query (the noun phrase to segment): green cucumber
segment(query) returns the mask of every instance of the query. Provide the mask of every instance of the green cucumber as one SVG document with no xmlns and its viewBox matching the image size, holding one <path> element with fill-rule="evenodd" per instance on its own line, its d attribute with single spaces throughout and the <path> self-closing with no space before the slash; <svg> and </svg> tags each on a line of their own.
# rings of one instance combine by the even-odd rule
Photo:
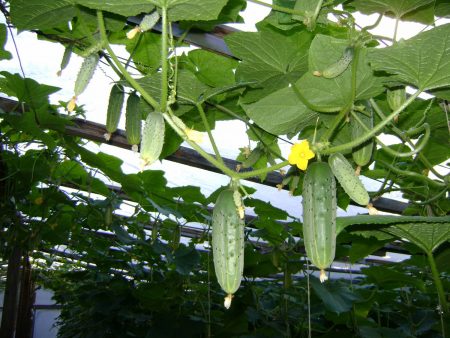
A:
<svg viewBox="0 0 450 338">
<path fill-rule="evenodd" d="M 165 122 L 163 116 L 161 112 L 150 112 L 147 117 L 145 123 L 142 134 L 142 139 L 140 152 L 143 162 L 143 166 L 150 165 L 158 160 L 163 148 L 165 131 Z"/>
<path fill-rule="evenodd" d="M 352 135 L 352 139 L 356 139 L 362 136 L 367 134 L 373 127 L 373 111 L 370 105 L 366 105 L 368 115 L 355 111 L 354 113 L 364 125 L 367 129 L 367 130 L 352 116 L 350 120 L 350 124 Z M 369 139 L 353 149 L 352 157 L 355 162 L 359 167 L 363 167 L 371 162 L 374 145 L 374 139 Z"/>
<path fill-rule="evenodd" d="M 327 278 L 324 270 L 329 267 L 335 258 L 336 242 L 336 183 L 332 172 L 328 164 L 324 162 L 315 162 L 308 166 L 303 183 L 303 199 L 302 203 L 303 207 L 303 237 L 306 253 L 311 262 L 320 270 L 320 279 L 323 283 Z"/>
<path fill-rule="evenodd" d="M 62 72 L 68 65 L 70 61 L 72 53 L 73 47 L 73 46 L 74 45 L 70 44 L 66 46 L 64 52 L 61 62 L 60 66 L 60 70 L 57 72 L 57 76 L 61 76 Z"/>
<path fill-rule="evenodd" d="M 99 56 L 96 52 L 86 57 L 83 62 L 80 68 L 75 82 L 74 89 L 74 95 L 67 105 L 67 109 L 70 113 L 75 109 L 76 105 L 76 101 L 79 95 L 85 90 L 91 79 L 94 73 L 96 68 L 99 61 Z"/>
<path fill-rule="evenodd" d="M 314 72 L 314 75 L 319 76 L 321 76 L 325 78 L 330 79 L 334 78 L 342 74 L 348 67 L 352 61 L 353 60 L 354 52 L 354 48 L 352 47 L 348 47 L 344 50 L 343 54 L 339 60 L 329 66 L 321 72 L 319 71 Z"/>
<path fill-rule="evenodd" d="M 138 150 L 138 146 L 141 140 L 142 125 L 142 121 L 140 107 L 140 99 L 138 95 L 134 92 L 128 96 L 126 107 L 126 118 L 125 129 L 128 143 L 133 146 L 132 147 L 133 152 Z"/>
<path fill-rule="evenodd" d="M 369 204 L 370 198 L 364 186 L 355 172 L 353 168 L 346 158 L 340 153 L 335 153 L 330 155 L 328 161 L 329 164 L 333 173 L 349 197 L 357 203 L 361 205 L 366 206 Z"/>
<path fill-rule="evenodd" d="M 113 133 L 117 130 L 121 115 L 124 101 L 124 89 L 122 85 L 114 84 L 110 91 L 109 100 L 107 109 L 106 124 L 105 126 L 107 133 L 104 135 L 106 140 L 109 141 L 111 137 L 112 133 Z"/>
<path fill-rule="evenodd" d="M 212 245 L 214 265 L 216 276 L 219 284 L 227 295 L 224 304 L 226 308 L 230 308 L 232 296 L 238 289 L 241 283 L 243 274 L 244 258 L 244 221 L 240 216 L 236 206 L 235 197 L 236 190 L 231 189 L 227 189 L 220 192 L 213 210 L 212 223 Z"/>
<path fill-rule="evenodd" d="M 388 89 L 387 92 L 387 101 L 389 106 L 392 111 L 395 111 L 400 108 L 402 104 L 406 101 L 406 92 L 405 87 L 397 87 L 399 88 L 392 89 Z"/>
</svg>

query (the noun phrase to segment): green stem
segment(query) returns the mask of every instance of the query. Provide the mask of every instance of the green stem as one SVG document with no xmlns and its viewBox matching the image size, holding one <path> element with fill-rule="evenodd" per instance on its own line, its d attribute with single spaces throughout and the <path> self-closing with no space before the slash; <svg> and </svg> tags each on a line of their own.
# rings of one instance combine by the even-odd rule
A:
<svg viewBox="0 0 450 338">
<path fill-rule="evenodd" d="M 351 109 L 347 106 L 343 108 L 342 108 L 338 115 L 337 115 L 333 121 L 333 123 L 329 129 L 323 134 L 321 138 L 322 142 L 329 142 L 329 140 L 333 135 L 334 132 L 339 125 L 343 119 L 348 113 Z"/>
<path fill-rule="evenodd" d="M 353 104 L 356 99 L 357 79 L 357 69 L 359 61 L 359 57 L 360 49 L 357 45 L 354 48 L 354 56 L 352 62 L 352 70 L 351 68 L 352 73 L 351 92 L 351 99 L 350 104 L 353 105 Z"/>
<path fill-rule="evenodd" d="M 105 49 L 107 50 L 111 58 L 114 62 L 116 66 L 122 74 L 123 76 L 133 88 L 139 92 L 143 97 L 154 109 L 159 111 L 160 106 L 156 100 L 150 95 L 148 93 L 128 72 L 122 64 L 110 46 L 108 40 L 104 23 L 102 11 L 97 11 L 98 24 Z"/>
<path fill-rule="evenodd" d="M 385 127 L 389 123 L 402 111 L 416 99 L 420 94 L 422 90 L 417 90 L 414 94 L 409 97 L 400 107 L 389 115 L 372 129 L 371 132 L 361 136 L 347 143 L 340 145 L 321 150 L 320 152 L 323 154 L 331 154 L 337 152 L 343 152 L 351 149 L 359 145 L 373 137 Z"/>
<path fill-rule="evenodd" d="M 305 16 L 305 12 L 304 11 L 296 10 L 272 4 L 266 3 L 262 1 L 258 0 L 247 0 L 248 2 L 252 2 L 260 5 L 266 7 L 273 9 L 273 10 L 289 14 L 299 15 L 301 16 Z"/>
<path fill-rule="evenodd" d="M 397 41 L 398 26 L 399 26 L 400 19 L 397 16 L 395 23 L 394 33 L 393 38 L 393 43 L 396 43 Z"/>
<path fill-rule="evenodd" d="M 269 172 L 278 170 L 284 167 L 289 165 L 289 161 L 284 161 L 275 165 L 265 168 L 249 171 L 237 173 L 236 177 L 240 179 L 244 179 L 262 175 L 269 173 Z"/>
<path fill-rule="evenodd" d="M 433 186 L 437 188 L 443 188 L 447 187 L 447 185 L 443 183 L 437 182 L 427 177 L 415 172 L 404 170 L 402 170 L 391 165 L 385 162 L 380 160 L 379 162 L 384 166 L 391 170 L 393 172 L 399 175 L 409 176 L 410 177 L 418 180 L 428 184 L 428 185 Z"/>
<path fill-rule="evenodd" d="M 449 309 L 444 289 L 436 265 L 432 252 L 426 252 L 428 260 L 430 266 L 433 278 L 435 284 L 436 290 L 438 294 L 440 306 L 442 310 L 445 314 L 449 314 Z"/>
<path fill-rule="evenodd" d="M 168 88 L 168 28 L 168 23 L 167 8 L 168 7 L 164 6 L 161 13 L 162 19 L 161 45 L 161 95 L 160 106 L 162 112 L 166 112 L 167 108 Z"/>
<path fill-rule="evenodd" d="M 208 121 L 206 117 L 206 115 L 202 106 L 199 102 L 196 106 L 202 120 L 202 121 L 207 133 L 212 146 L 215 154 L 216 155 L 216 159 L 222 163 L 224 163 L 214 139 L 213 134 L 212 136 L 211 128 Z"/>
<path fill-rule="evenodd" d="M 314 104 L 307 100 L 299 90 L 295 84 L 291 82 L 291 87 L 301 102 L 309 109 L 313 111 L 319 112 L 330 113 L 334 113 L 343 108 L 337 107 L 330 107 L 325 109 Z"/>
<path fill-rule="evenodd" d="M 382 15 L 381 13 L 377 19 L 374 24 L 363 27 L 362 27 L 361 31 L 366 31 L 366 32 L 373 29 L 377 27 L 381 21 L 384 15 L 383 12 Z"/>
<path fill-rule="evenodd" d="M 224 163 L 217 160 L 216 158 L 209 154 L 196 143 L 189 139 L 185 131 L 179 126 L 177 124 L 171 114 L 172 113 L 163 113 L 163 116 L 166 121 L 181 138 L 185 141 L 195 150 L 203 157 L 208 161 L 215 166 L 225 174 L 229 176 L 233 179 L 237 179 L 238 177 L 237 173 L 231 169 L 227 167 Z"/>
<path fill-rule="evenodd" d="M 424 166 L 440 179 L 444 179 L 444 176 L 442 175 L 434 169 L 432 164 L 430 163 L 426 157 L 426 156 L 419 152 L 418 155 L 419 160 L 424 164 Z M 411 146 L 415 146 L 414 145 L 412 141 L 408 136 L 407 134 L 406 134 L 394 125 L 391 126 L 393 132 L 395 132 L 401 140 L 407 143 Z M 381 119 L 385 119 L 386 117 L 378 105 L 373 98 L 372 99 L 371 97 L 370 102 L 375 111 L 380 117 Z M 411 133 L 416 130 L 411 131 L 411 130 L 407 133 Z"/>
</svg>

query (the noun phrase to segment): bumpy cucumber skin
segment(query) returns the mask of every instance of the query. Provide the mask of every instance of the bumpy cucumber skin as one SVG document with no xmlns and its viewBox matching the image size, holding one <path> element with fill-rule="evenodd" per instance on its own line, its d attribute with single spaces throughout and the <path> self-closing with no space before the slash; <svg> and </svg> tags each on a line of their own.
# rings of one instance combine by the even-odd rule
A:
<svg viewBox="0 0 450 338">
<path fill-rule="evenodd" d="M 140 30 L 143 32 L 150 30 L 151 30 L 158 21 L 160 17 L 159 13 L 156 10 L 150 14 L 145 15 L 142 20 L 139 26 Z"/>
<path fill-rule="evenodd" d="M 321 269 L 321 281 L 325 279 L 324 270 L 330 266 L 334 259 L 336 247 L 336 183 L 332 172 L 328 164 L 324 162 L 316 162 L 309 165 L 304 178 L 303 185 L 303 238 L 306 252 L 308 257 L 315 266 Z"/>
<path fill-rule="evenodd" d="M 389 106 L 392 111 L 395 111 L 400 108 L 402 104 L 406 101 L 406 92 L 405 87 L 400 87 L 395 89 L 389 90 L 387 90 L 387 101 Z"/>
<path fill-rule="evenodd" d="M 331 79 L 336 77 L 340 75 L 347 69 L 351 62 L 353 58 L 354 54 L 354 48 L 352 47 L 347 47 L 344 51 L 344 52 L 341 58 L 336 62 L 329 66 L 324 70 L 322 72 L 322 76 L 325 78 Z"/>
<path fill-rule="evenodd" d="M 229 295 L 234 294 L 240 286 L 243 274 L 244 258 L 244 222 L 240 217 L 233 196 L 234 192 L 231 188 L 222 191 L 217 199 L 213 212 L 212 223 L 212 245 L 214 265 L 216 276 L 219 284 L 224 291 Z"/>
<path fill-rule="evenodd" d="M 343 188 L 350 198 L 360 205 L 367 206 L 370 200 L 370 198 L 367 192 L 359 178 L 355 173 L 354 169 L 351 165 L 343 155 L 339 153 L 335 153 L 330 155 L 328 161 L 329 164 L 333 173 Z"/>
<path fill-rule="evenodd" d="M 353 159 L 358 166 L 363 167 L 371 162 L 374 145 L 374 141 L 371 139 L 353 149 L 352 156 Z M 352 139 L 356 139 L 366 134 L 367 132 L 361 125 L 360 123 L 351 117 L 350 124 L 352 135 Z M 358 116 L 358 117 L 370 131 L 373 127 L 373 112 L 370 108 L 369 112 L 370 116 L 361 113 L 355 112 Z"/>
<path fill-rule="evenodd" d="M 57 73 L 58 76 L 61 76 L 62 72 L 68 65 L 70 61 L 72 53 L 73 47 L 73 45 L 68 45 L 67 47 L 66 45 L 64 52 L 61 62 L 60 66 L 60 70 Z"/>
<path fill-rule="evenodd" d="M 143 129 L 141 147 L 140 151 L 141 157 L 145 165 L 150 165 L 159 159 L 160 154 L 161 154 L 164 142 L 165 126 L 165 122 L 163 116 L 161 112 L 150 112 L 146 118 L 145 125 Z"/>
<path fill-rule="evenodd" d="M 111 89 L 110 93 L 108 106 L 107 111 L 106 129 L 109 134 L 114 133 L 117 129 L 120 119 L 122 111 L 124 100 L 124 88 L 120 85 L 114 84 Z"/>
<path fill-rule="evenodd" d="M 125 129 L 128 143 L 133 146 L 138 145 L 141 140 L 142 124 L 141 113 L 139 109 L 140 97 L 135 93 L 131 93 L 128 98 L 126 105 L 126 120 Z"/>
<path fill-rule="evenodd" d="M 99 55 L 96 53 L 94 53 L 85 58 L 81 66 L 75 83 L 74 90 L 75 97 L 79 96 L 86 88 L 94 73 L 97 65 L 99 61 Z"/>
</svg>

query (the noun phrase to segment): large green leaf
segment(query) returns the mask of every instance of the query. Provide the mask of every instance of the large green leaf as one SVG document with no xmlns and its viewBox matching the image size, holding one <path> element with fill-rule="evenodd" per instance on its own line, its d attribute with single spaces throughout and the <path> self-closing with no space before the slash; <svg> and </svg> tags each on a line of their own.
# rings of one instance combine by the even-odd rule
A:
<svg viewBox="0 0 450 338">
<path fill-rule="evenodd" d="M 362 271 L 368 278 L 368 280 L 373 282 L 378 285 L 382 285 L 386 289 L 390 288 L 394 289 L 403 287 L 406 285 L 410 285 L 414 286 L 420 290 L 425 291 L 425 286 L 423 281 L 419 279 L 413 278 L 408 274 L 405 274 L 401 272 L 394 271 L 391 269 L 381 266 L 372 266 L 374 267 L 366 268 L 362 269 Z"/>
<path fill-rule="evenodd" d="M 398 237 L 406 240 L 414 244 L 426 253 L 431 253 L 445 242 L 450 240 L 450 221 L 445 223 L 415 223 L 397 224 L 384 230 L 385 231 Z"/>
<path fill-rule="evenodd" d="M 255 103 L 243 106 L 248 116 L 260 127 L 270 133 L 280 135 L 297 132 L 306 126 L 315 123 L 318 113 L 314 112 L 309 109 L 302 103 L 294 92 L 292 88 L 287 87 L 279 90 L 263 98 Z"/>
<path fill-rule="evenodd" d="M 236 77 L 239 82 L 251 81 L 262 82 L 276 77 L 280 75 L 286 75 L 290 73 L 296 73 L 299 78 L 307 69 L 307 58 L 308 50 L 311 39 L 311 34 L 304 32 L 289 35 L 285 35 L 274 31 L 265 30 L 260 32 L 238 32 L 225 37 L 225 41 L 235 56 L 242 60 L 236 71 Z"/>
<path fill-rule="evenodd" d="M 309 55 L 309 70 L 296 84 L 297 87 L 307 101 L 315 106 L 315 109 L 322 112 L 329 112 L 338 111 L 351 103 L 352 97 L 352 93 L 351 84 L 352 82 L 351 65 L 340 75 L 334 78 L 330 79 L 314 76 L 312 72 L 323 70 L 341 58 L 346 47 L 348 47 L 348 41 L 324 35 L 317 35 L 311 44 Z M 356 84 L 356 99 L 359 100 L 367 99 L 375 96 L 382 92 L 383 88 L 379 79 L 373 76 L 372 71 L 366 60 L 367 52 L 366 48 L 359 51 Z"/>
<path fill-rule="evenodd" d="M 121 0 L 74 0 L 77 4 L 85 6 L 92 9 L 100 10 L 109 12 L 124 16 L 130 16 L 137 15 L 141 13 L 148 13 L 153 10 L 154 6 L 150 0 L 129 0 L 125 1 Z"/>
<path fill-rule="evenodd" d="M 391 13 L 398 18 L 402 18 L 406 14 L 416 10 L 419 8 L 427 5 L 434 2 L 433 0 L 355 0 L 350 4 L 353 6 L 359 11 L 364 14 L 381 13 Z"/>
<path fill-rule="evenodd" d="M 211 20 L 217 19 L 223 7 L 227 4 L 228 0 L 167 0 L 167 4 L 169 9 L 168 13 L 170 21 L 192 20 L 190 21 Z M 161 3 L 166 2 L 166 0 L 148 0 L 157 3 Z"/>
<path fill-rule="evenodd" d="M 395 75 L 395 79 L 414 86 L 423 91 L 448 86 L 450 85 L 450 24 L 446 24 L 422 33 L 408 40 L 400 42 L 392 46 L 385 48 L 372 50 L 368 57 L 374 70 L 385 71 Z"/>
<path fill-rule="evenodd" d="M 351 310 L 353 303 L 360 301 L 361 299 L 358 295 L 352 292 L 348 286 L 340 285 L 336 283 L 320 283 L 318 279 L 311 277 L 310 280 L 311 285 L 317 296 L 322 300 L 323 304 L 328 311 L 334 312 L 339 314 Z"/>
<path fill-rule="evenodd" d="M 0 24 L 0 60 L 7 59 L 7 60 L 12 58 L 10 57 L 12 57 L 10 52 L 4 49 L 5 43 L 6 45 L 7 34 L 6 25 L 4 24 Z"/>
<path fill-rule="evenodd" d="M 66 23 L 76 15 L 76 9 L 74 6 L 74 0 L 61 0 L 57 1 L 51 0 L 10 0 L 10 12 L 12 21 L 17 28 L 21 30 L 28 29 L 40 29 L 42 30 L 50 28 L 57 27 L 58 25 Z"/>
<path fill-rule="evenodd" d="M 399 216 L 379 215 L 375 216 L 365 215 L 359 215 L 357 216 L 341 217 L 337 217 L 336 222 L 336 227 L 337 233 L 341 232 L 345 228 L 351 225 L 372 225 L 376 229 L 381 229 L 376 226 L 386 226 L 395 224 L 410 223 L 422 224 L 431 223 L 450 223 L 450 216 L 442 217 L 433 217 L 411 216 Z"/>
</svg>

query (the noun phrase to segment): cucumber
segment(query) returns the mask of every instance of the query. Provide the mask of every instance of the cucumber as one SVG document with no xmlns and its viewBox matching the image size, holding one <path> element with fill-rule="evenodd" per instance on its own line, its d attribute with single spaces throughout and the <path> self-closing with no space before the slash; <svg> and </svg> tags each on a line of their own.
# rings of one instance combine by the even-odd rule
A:
<svg viewBox="0 0 450 338">
<path fill-rule="evenodd" d="M 363 167 L 371 162 L 374 145 L 373 138 L 367 141 L 354 148 L 352 153 L 352 157 L 355 162 L 359 167 Z M 373 111 L 369 103 L 366 104 L 367 110 L 368 115 L 358 112 L 354 112 L 367 129 L 370 130 L 373 128 Z M 352 140 L 358 138 L 364 135 L 368 132 L 355 118 L 350 118 L 350 124 L 352 136 Z"/>
<path fill-rule="evenodd" d="M 400 108 L 402 104 L 406 101 L 406 92 L 405 87 L 399 87 L 395 89 L 388 89 L 387 92 L 387 98 L 388 104 L 391 110 L 395 111 Z"/>
<path fill-rule="evenodd" d="M 67 66 L 69 64 L 70 60 L 72 54 L 73 46 L 74 45 L 70 44 L 66 46 L 64 52 L 61 62 L 60 66 L 60 70 L 57 73 L 57 77 L 61 76 L 62 72 Z"/>
<path fill-rule="evenodd" d="M 145 123 L 142 134 L 142 139 L 140 153 L 141 158 L 143 161 L 143 166 L 150 165 L 158 160 L 163 148 L 165 131 L 165 122 L 163 116 L 161 112 L 150 112 L 147 117 Z"/>
<path fill-rule="evenodd" d="M 99 55 L 96 53 L 94 53 L 85 58 L 80 68 L 75 84 L 74 89 L 74 93 L 76 97 L 80 95 L 86 88 L 90 81 L 95 71 L 97 65 L 99 61 Z"/>
<path fill-rule="evenodd" d="M 336 185 L 334 176 L 328 164 L 324 162 L 315 162 L 308 166 L 303 183 L 303 237 L 306 253 L 311 262 L 320 270 L 320 279 L 323 283 L 327 278 L 325 269 L 329 267 L 334 260 L 336 247 Z"/>
<path fill-rule="evenodd" d="M 214 265 L 216 276 L 219 284 L 226 294 L 224 305 L 227 309 L 230 307 L 233 295 L 239 288 L 243 276 L 244 256 L 244 221 L 240 216 L 236 206 L 235 197 L 236 190 L 231 189 L 227 189 L 220 192 L 213 210 L 212 223 L 212 245 Z"/>
<path fill-rule="evenodd" d="M 75 109 L 76 105 L 76 101 L 79 95 L 85 90 L 91 79 L 95 71 L 97 65 L 99 61 L 99 56 L 96 52 L 86 57 L 83 62 L 78 73 L 75 83 L 74 88 L 74 95 L 70 101 L 67 106 L 67 111 L 71 112 Z"/>
<path fill-rule="evenodd" d="M 128 143 L 133 146 L 132 147 L 133 152 L 138 150 L 138 146 L 141 140 L 142 125 L 142 121 L 140 109 L 140 97 L 135 93 L 133 93 L 128 96 L 126 107 L 126 120 L 125 129 Z"/>
<path fill-rule="evenodd" d="M 112 133 L 113 133 L 117 130 L 121 115 L 124 101 L 124 91 L 123 86 L 114 84 L 110 91 L 108 107 L 107 106 L 106 126 L 105 126 L 107 133 L 104 135 L 106 140 L 109 141 L 111 137 Z"/>
<path fill-rule="evenodd" d="M 354 48 L 352 47 L 348 47 L 344 50 L 343 54 L 339 60 L 329 66 L 321 72 L 320 71 L 316 71 L 315 70 L 314 75 L 319 76 L 330 79 L 334 78 L 342 74 L 348 67 L 353 59 L 354 53 Z"/>
<path fill-rule="evenodd" d="M 333 173 L 349 197 L 357 203 L 361 205 L 366 206 L 369 204 L 370 198 L 367 192 L 359 178 L 355 173 L 355 172 L 351 165 L 344 156 L 340 153 L 335 153 L 330 155 L 328 161 L 329 164 Z"/>
</svg>

